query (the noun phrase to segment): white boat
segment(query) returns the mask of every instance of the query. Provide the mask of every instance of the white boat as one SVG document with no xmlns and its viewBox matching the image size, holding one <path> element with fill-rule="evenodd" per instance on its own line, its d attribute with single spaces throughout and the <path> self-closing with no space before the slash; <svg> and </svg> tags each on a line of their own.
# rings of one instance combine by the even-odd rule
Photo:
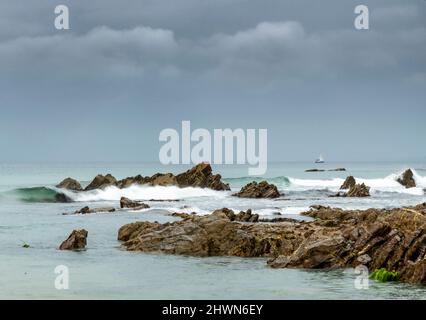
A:
<svg viewBox="0 0 426 320">
<path fill-rule="evenodd" d="M 318 159 L 316 159 L 315 163 L 325 163 L 325 161 L 323 157 L 322 156 L 321 154 Z"/>
</svg>

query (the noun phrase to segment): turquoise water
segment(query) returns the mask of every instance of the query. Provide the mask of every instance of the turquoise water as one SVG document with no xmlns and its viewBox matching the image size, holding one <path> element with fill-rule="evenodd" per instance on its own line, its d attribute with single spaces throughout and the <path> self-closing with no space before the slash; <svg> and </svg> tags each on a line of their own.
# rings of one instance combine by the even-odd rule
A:
<svg viewBox="0 0 426 320">
<path fill-rule="evenodd" d="M 230 257 L 200 258 L 123 251 L 116 239 L 118 229 L 124 224 L 140 220 L 165 222 L 175 220 L 166 213 L 176 211 L 195 211 L 202 214 L 226 206 L 236 210 L 252 208 L 256 212 L 266 216 L 278 214 L 304 219 L 298 214 L 311 204 L 324 204 L 347 208 L 388 207 L 417 204 L 426 201 L 424 182 L 426 163 L 336 163 L 321 165 L 325 168 L 347 167 L 348 172 L 305 173 L 304 170 L 316 166 L 309 163 L 275 163 L 269 165 L 267 180 L 276 183 L 285 196 L 276 201 L 237 199 L 230 196 L 238 187 L 254 179 L 247 177 L 247 168 L 214 167 L 231 184 L 232 192 L 219 192 L 191 188 L 179 189 L 174 187 L 154 188 L 135 187 L 128 190 L 110 189 L 83 194 L 68 194 L 74 201 L 69 203 L 47 202 L 44 188 L 41 196 L 26 193 L 26 188 L 45 187 L 48 193 L 57 191 L 53 186 L 68 175 L 87 183 L 98 173 L 111 173 L 118 178 L 139 174 L 148 175 L 158 172 L 180 172 L 188 167 L 160 167 L 155 164 L 120 163 L 50 164 L 0 164 L 0 298 L 25 299 L 127 299 L 341 299 L 426 299 L 426 288 L 403 284 L 381 284 L 370 281 L 369 290 L 355 289 L 354 281 L 357 276 L 352 269 L 320 271 L 273 269 L 267 267 L 265 259 L 245 259 Z M 111 214 L 98 214 L 83 216 L 61 215 L 88 205 L 93 207 L 118 206 L 118 199 L 122 194 L 141 199 L 178 199 L 180 202 L 150 202 L 151 209 L 136 212 L 122 211 Z M 372 186 L 372 197 L 368 199 L 327 198 L 340 187 L 340 181 L 350 174 Z M 87 250 L 82 252 L 64 252 L 56 249 L 73 229 L 84 228 L 89 231 Z M 393 177 L 408 167 L 415 169 L 418 188 L 408 191 L 394 183 Z M 70 290 L 57 290 L 54 286 L 55 276 L 54 270 L 57 265 L 66 265 L 70 272 Z M 22 248 L 23 243 L 29 243 L 31 248 Z"/>
</svg>

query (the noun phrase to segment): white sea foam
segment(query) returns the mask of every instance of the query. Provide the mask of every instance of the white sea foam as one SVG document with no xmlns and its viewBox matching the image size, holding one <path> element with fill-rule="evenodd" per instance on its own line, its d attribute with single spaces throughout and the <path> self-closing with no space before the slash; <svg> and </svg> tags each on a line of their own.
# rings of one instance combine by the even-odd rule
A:
<svg viewBox="0 0 426 320">
<path fill-rule="evenodd" d="M 401 185 L 397 180 L 405 170 L 398 173 L 390 175 L 384 178 L 368 179 L 355 177 L 357 183 L 364 183 L 371 188 L 372 193 L 379 192 L 393 192 L 417 195 L 424 195 L 423 187 L 424 189 L 426 186 L 426 177 L 420 176 L 414 169 L 413 172 L 417 187 L 408 189 Z M 321 189 L 326 188 L 333 191 L 337 191 L 343 183 L 345 179 L 337 178 L 325 180 L 320 180 L 289 178 L 290 184 L 290 190 L 294 189 L 298 190 Z"/>
<path fill-rule="evenodd" d="M 133 200 L 148 200 L 152 199 L 161 200 L 174 200 L 199 197 L 204 197 L 221 198 L 226 197 L 227 193 L 225 192 L 215 191 L 210 189 L 192 188 L 194 187 L 181 188 L 174 186 L 147 186 L 133 185 L 127 188 L 121 189 L 114 186 L 108 187 L 102 190 L 93 190 L 84 192 L 67 194 L 75 201 L 111 201 L 120 200 L 120 198 L 124 196 Z"/>
</svg>

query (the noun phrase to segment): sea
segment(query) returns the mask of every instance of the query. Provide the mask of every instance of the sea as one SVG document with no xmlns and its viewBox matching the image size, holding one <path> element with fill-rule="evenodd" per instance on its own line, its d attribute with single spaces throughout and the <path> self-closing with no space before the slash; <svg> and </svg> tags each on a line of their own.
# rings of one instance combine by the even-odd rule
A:
<svg viewBox="0 0 426 320">
<path fill-rule="evenodd" d="M 116 239 L 119 228 L 125 224 L 137 221 L 157 221 L 163 223 L 179 219 L 170 215 L 174 212 L 196 213 L 202 215 L 224 207 L 237 211 L 250 209 L 264 218 L 283 217 L 306 220 L 302 213 L 317 204 L 347 209 L 390 208 L 415 205 L 426 201 L 426 162 L 420 162 L 348 162 L 317 164 L 305 162 L 269 162 L 266 175 L 259 177 L 247 176 L 247 166 L 213 166 L 214 173 L 219 173 L 224 181 L 230 184 L 232 191 L 215 191 L 208 189 L 193 188 L 134 186 L 124 189 L 114 187 L 78 193 L 56 189 L 55 185 L 67 177 L 75 178 L 85 186 L 98 174 L 110 173 L 119 179 L 140 174 L 146 176 L 161 172 L 181 173 L 191 166 L 164 166 L 157 163 L 125 163 L 82 163 L 0 163 L 0 299 L 287 299 L 291 300 L 324 299 L 426 299 L 426 287 L 400 283 L 380 283 L 370 280 L 361 289 L 358 285 L 360 275 L 353 269 L 321 270 L 271 269 L 263 258 L 214 257 L 204 258 L 153 253 L 127 252 Z M 275 184 L 283 195 L 277 199 L 242 199 L 231 196 L 248 182 L 264 180 Z M 84 215 L 63 215 L 85 207 L 118 207 L 121 196 L 145 201 L 151 208 L 142 210 L 119 210 L 115 212 Z M 338 192 L 345 178 L 350 175 L 371 187 L 371 198 L 355 198 L 329 197 Z M 86 250 L 77 252 L 57 250 L 73 229 L 88 229 L 88 244 Z M 417 188 L 405 189 L 396 180 L 407 167 L 413 170 Z M 65 266 L 68 274 L 67 288 L 57 286 L 59 266 Z M 64 192 L 73 201 L 66 203 L 54 202 L 57 192 Z M 326 171 L 319 172 L 304 172 L 313 168 Z M 328 171 L 346 167 L 346 171 Z"/>
</svg>

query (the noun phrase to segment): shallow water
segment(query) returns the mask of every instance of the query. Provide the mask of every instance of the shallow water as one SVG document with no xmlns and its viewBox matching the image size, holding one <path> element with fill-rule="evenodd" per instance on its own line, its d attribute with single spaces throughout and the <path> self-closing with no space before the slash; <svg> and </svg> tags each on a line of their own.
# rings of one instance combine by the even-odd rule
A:
<svg viewBox="0 0 426 320">
<path fill-rule="evenodd" d="M 358 275 L 351 269 L 327 271 L 272 269 L 266 265 L 266 259 L 246 259 L 230 257 L 199 258 L 123 251 L 116 239 L 118 229 L 124 224 L 140 220 L 165 222 L 177 219 L 166 215 L 167 211 L 185 211 L 198 210 L 203 213 L 226 206 L 236 209 L 252 208 L 256 212 L 267 215 L 279 212 L 296 218 L 302 209 L 317 203 L 349 208 L 378 207 L 388 207 L 414 204 L 426 201 L 424 193 L 412 194 L 396 188 L 388 192 L 385 187 L 379 186 L 370 199 L 347 199 L 327 198 L 329 194 L 339 189 L 333 185 L 324 188 L 325 182 L 352 174 L 360 178 L 381 180 L 408 167 L 425 168 L 424 164 L 332 164 L 331 167 L 346 167 L 351 171 L 345 172 L 305 173 L 311 164 L 278 164 L 270 166 L 269 178 L 288 177 L 290 182 L 284 182 L 279 187 L 287 196 L 278 200 L 247 200 L 230 198 L 231 192 L 212 192 L 203 190 L 145 189 L 136 190 L 140 198 L 150 199 L 153 194 L 167 199 L 178 198 L 180 202 L 149 202 L 153 209 L 139 212 L 119 211 L 115 213 L 86 215 L 61 215 L 88 205 L 94 207 L 118 205 L 116 198 L 121 195 L 109 190 L 109 198 L 103 194 L 89 200 L 67 203 L 47 203 L 25 202 L 10 196 L 10 191 L 21 187 L 52 186 L 68 175 L 87 182 L 97 174 L 111 172 L 119 178 L 140 173 L 146 175 L 161 171 L 180 172 L 183 168 L 157 168 L 153 165 L 139 164 L 82 164 L 78 165 L 60 164 L 32 164 L 12 165 L 2 164 L 0 168 L 0 244 L 0 298 L 25 299 L 89 299 L 255 299 L 426 299 L 426 288 L 398 283 L 381 284 L 370 280 L 369 290 L 355 289 L 354 281 Z M 89 231 L 87 251 L 79 252 L 64 252 L 56 249 L 72 230 L 83 228 Z M 55 276 L 54 270 L 57 265 L 66 265 L 70 272 L 70 290 L 56 290 L 54 286 Z M 224 178 L 244 177 L 245 169 L 219 168 Z M 233 190 L 237 190 L 246 179 L 229 179 Z M 304 179 L 299 186 L 292 183 L 292 179 Z M 22 248 L 24 242 L 30 244 L 31 248 Z M 418 170 L 417 174 L 423 177 L 425 171 Z"/>
</svg>

